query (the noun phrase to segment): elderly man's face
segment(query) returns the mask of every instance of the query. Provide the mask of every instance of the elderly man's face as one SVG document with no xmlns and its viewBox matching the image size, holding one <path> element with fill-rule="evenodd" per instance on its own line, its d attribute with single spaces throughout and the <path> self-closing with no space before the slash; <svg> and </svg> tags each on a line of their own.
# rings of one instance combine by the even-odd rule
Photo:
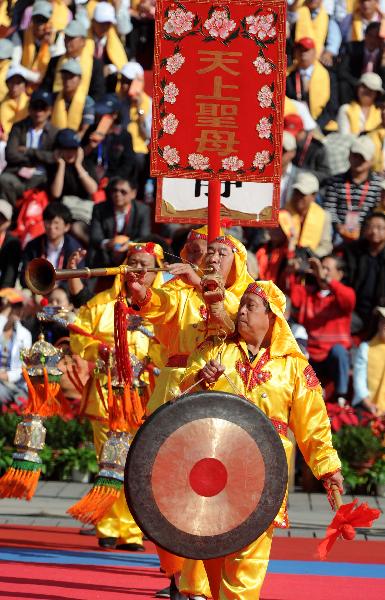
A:
<svg viewBox="0 0 385 600">
<path fill-rule="evenodd" d="M 62 77 L 63 89 L 64 94 L 74 94 L 77 89 L 80 83 L 81 79 L 81 77 L 67 71 L 62 71 L 61 73 Z"/>
<path fill-rule="evenodd" d="M 341 281 L 344 272 L 338 269 L 338 264 L 336 259 L 332 257 L 325 257 L 322 261 L 323 276 L 329 281 L 333 280 L 334 281 Z"/>
<path fill-rule="evenodd" d="M 124 180 L 117 180 L 112 188 L 110 193 L 112 202 L 115 208 L 119 210 L 123 210 L 128 207 L 136 196 L 136 189 L 131 188 L 130 184 Z"/>
<path fill-rule="evenodd" d="M 385 219 L 380 216 L 374 216 L 368 221 L 365 227 L 364 234 L 365 239 L 369 241 L 369 243 L 376 244 L 381 244 L 385 242 Z"/>
<path fill-rule="evenodd" d="M 253 293 L 245 293 L 241 299 L 237 319 L 237 328 L 239 335 L 247 341 L 251 340 L 253 337 L 257 337 L 261 333 L 268 331 L 273 318 L 273 314 L 268 308 L 266 304 L 261 297 Z"/>
<path fill-rule="evenodd" d="M 373 27 L 366 31 L 364 41 L 366 49 L 370 52 L 372 52 L 377 49 L 381 48 L 383 44 L 383 39 L 379 35 L 379 27 Z"/>
<path fill-rule="evenodd" d="M 371 168 L 372 161 L 366 161 L 364 157 L 360 154 L 356 153 L 350 153 L 349 160 L 351 169 L 353 173 L 361 173 Z"/>
<path fill-rule="evenodd" d="M 321 6 L 322 2 L 322 0 L 306 0 L 305 4 L 309 9 L 310 10 L 316 10 Z"/>
<path fill-rule="evenodd" d="M 103 22 L 101 23 L 94 20 L 92 22 L 92 27 L 93 31 L 97 38 L 103 38 L 107 33 L 111 25 L 111 23 L 107 22 Z"/>
<path fill-rule="evenodd" d="M 35 39 L 40 40 L 45 36 L 47 28 L 48 22 L 48 21 L 44 16 L 40 15 L 35 15 L 32 19 L 32 32 Z"/>
<path fill-rule="evenodd" d="M 227 283 L 234 264 L 234 254 L 231 247 L 221 242 L 213 242 L 208 245 L 206 258 L 205 260 L 206 266 L 213 267 L 216 271 L 221 273 L 224 282 Z"/>
<path fill-rule="evenodd" d="M 359 5 L 359 7 L 362 17 L 366 18 L 371 17 L 372 17 L 378 8 L 378 5 L 377 0 L 360 0 Z"/>
<path fill-rule="evenodd" d="M 305 69 L 314 64 L 316 57 L 316 49 L 312 48 L 308 49 L 301 46 L 297 46 L 295 50 L 295 57 L 298 62 L 298 66 Z"/>
<path fill-rule="evenodd" d="M 315 194 L 302 194 L 299 190 L 294 189 L 291 201 L 292 205 L 296 212 L 300 214 L 305 214 L 309 208 L 311 203 L 315 200 Z"/>
<path fill-rule="evenodd" d="M 86 42 L 85 38 L 79 36 L 75 37 L 65 36 L 65 44 L 67 55 L 72 58 L 78 57 L 81 53 L 84 47 Z"/>
<path fill-rule="evenodd" d="M 139 269 L 153 268 L 156 266 L 155 261 L 155 256 L 145 252 L 135 252 L 128 255 L 127 261 L 127 265 L 134 268 Z M 144 277 L 143 283 L 146 287 L 150 287 L 153 283 L 156 276 L 156 272 L 147 272 Z"/>
</svg>

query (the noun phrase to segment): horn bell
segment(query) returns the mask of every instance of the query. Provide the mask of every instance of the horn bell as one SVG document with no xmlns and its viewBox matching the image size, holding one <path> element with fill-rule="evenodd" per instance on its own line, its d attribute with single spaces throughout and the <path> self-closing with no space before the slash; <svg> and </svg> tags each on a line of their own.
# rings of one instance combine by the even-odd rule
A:
<svg viewBox="0 0 385 600">
<path fill-rule="evenodd" d="M 28 263 L 25 274 L 25 279 L 28 287 L 33 293 L 41 295 L 47 295 L 55 288 L 56 275 L 54 267 L 48 260 L 41 258 L 36 258 Z"/>
</svg>

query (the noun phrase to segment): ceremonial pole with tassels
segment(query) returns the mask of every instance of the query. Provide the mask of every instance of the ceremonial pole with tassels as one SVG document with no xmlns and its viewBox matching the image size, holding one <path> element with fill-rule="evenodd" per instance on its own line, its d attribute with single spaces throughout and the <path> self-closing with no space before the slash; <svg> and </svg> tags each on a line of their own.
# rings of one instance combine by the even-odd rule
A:
<svg viewBox="0 0 385 600">
<path fill-rule="evenodd" d="M 24 416 L 21 422 L 17 426 L 14 443 L 16 448 L 12 464 L 0 480 L 0 498 L 16 498 L 30 500 L 35 493 L 42 467 L 42 463 L 39 453 L 44 447 L 46 430 L 43 424 L 43 419 L 57 415 L 62 417 L 68 413 L 68 405 L 60 391 L 60 379 L 63 373 L 57 366 L 62 357 L 62 352 L 47 342 L 42 334 L 30 350 L 22 352 L 22 359 L 24 363 L 23 373 L 28 389 L 28 402 L 23 412 Z"/>
<path fill-rule="evenodd" d="M 107 352 L 106 360 L 102 369 L 107 375 L 107 404 L 109 424 L 109 430 L 107 439 L 103 446 L 99 461 L 99 472 L 92 488 L 81 500 L 67 510 L 72 517 L 83 522 L 96 524 L 106 513 L 110 509 L 121 493 L 124 477 L 124 469 L 128 451 L 134 434 L 143 421 L 144 409 L 138 391 L 138 385 L 139 373 L 134 373 L 127 337 L 128 323 L 130 313 L 122 291 L 115 302 L 114 313 L 114 331 L 115 353 Z M 123 275 L 121 289 L 123 289 Z"/>
</svg>

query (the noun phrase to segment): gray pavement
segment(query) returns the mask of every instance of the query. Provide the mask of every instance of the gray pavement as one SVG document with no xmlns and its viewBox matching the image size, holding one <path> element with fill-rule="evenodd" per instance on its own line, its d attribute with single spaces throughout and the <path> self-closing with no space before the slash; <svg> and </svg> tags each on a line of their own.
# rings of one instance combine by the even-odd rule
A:
<svg viewBox="0 0 385 600">
<path fill-rule="evenodd" d="M 30 526 L 81 527 L 79 523 L 66 514 L 66 510 L 90 488 L 89 484 L 66 482 L 43 481 L 39 483 L 37 491 L 33 499 L 29 502 L 11 499 L 0 499 L 0 524 L 14 524 Z M 325 494 L 311 494 L 300 492 L 292 492 L 289 497 L 289 516 L 291 528 L 287 530 L 276 529 L 275 536 L 322 538 L 325 532 L 325 527 L 331 522 L 332 514 Z M 359 497 L 360 501 L 368 502 L 371 507 L 380 509 L 383 513 L 370 531 L 360 529 L 355 539 L 368 540 L 385 540 L 385 497 Z M 350 502 L 353 498 L 347 495 L 343 499 L 344 503 Z"/>
</svg>

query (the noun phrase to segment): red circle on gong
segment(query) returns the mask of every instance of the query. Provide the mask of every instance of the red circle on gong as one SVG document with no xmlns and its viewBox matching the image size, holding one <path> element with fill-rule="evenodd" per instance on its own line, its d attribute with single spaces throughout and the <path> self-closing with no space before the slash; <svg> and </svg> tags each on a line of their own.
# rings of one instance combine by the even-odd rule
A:
<svg viewBox="0 0 385 600">
<path fill-rule="evenodd" d="M 220 493 L 226 487 L 228 476 L 227 471 L 224 465 L 220 460 L 213 458 L 204 458 L 195 463 L 190 472 L 189 476 L 189 480 L 192 490 L 201 496 L 211 497 Z"/>
</svg>

